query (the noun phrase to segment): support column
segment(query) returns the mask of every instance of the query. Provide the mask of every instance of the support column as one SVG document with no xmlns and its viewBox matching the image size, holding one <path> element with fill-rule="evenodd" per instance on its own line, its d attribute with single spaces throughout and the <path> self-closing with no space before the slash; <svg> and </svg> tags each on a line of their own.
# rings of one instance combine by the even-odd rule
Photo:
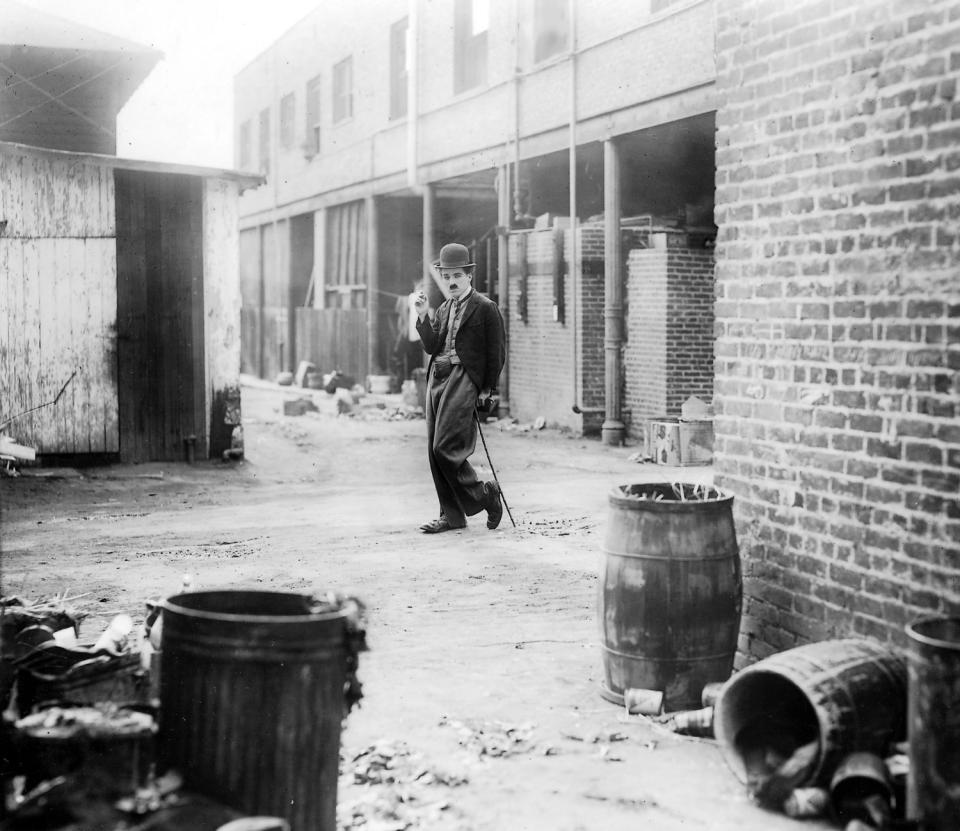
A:
<svg viewBox="0 0 960 831">
<path fill-rule="evenodd" d="M 422 262 L 425 287 L 436 280 L 431 264 L 436 254 L 434 238 L 435 191 L 431 184 L 423 184 L 422 190 L 423 229 L 422 236 Z"/>
<path fill-rule="evenodd" d="M 370 195 L 365 198 L 365 207 L 367 230 L 366 244 L 367 276 L 367 374 L 373 374 L 375 370 L 388 371 L 389 367 L 378 367 L 377 360 L 380 336 L 379 317 L 380 297 L 379 290 L 379 241 L 378 204 L 375 196 Z"/>
<path fill-rule="evenodd" d="M 605 420 L 601 429 L 602 439 L 605 444 L 619 445 L 623 443 L 625 428 L 622 419 L 621 368 L 621 351 L 623 336 L 623 269 L 620 227 L 621 201 L 620 172 L 620 150 L 614 139 L 606 139 L 604 143 L 604 286 L 605 292 L 604 309 L 605 335 L 604 339 L 605 359 Z"/>
<path fill-rule="evenodd" d="M 324 308 L 326 301 L 325 283 L 326 279 L 325 269 L 326 263 L 326 208 L 321 208 L 314 212 L 314 261 L 311 279 L 312 285 L 312 292 L 311 307 L 317 309 Z"/>
<path fill-rule="evenodd" d="M 503 318 L 508 349 L 507 356 L 499 383 L 501 400 L 499 406 L 501 415 L 509 415 L 509 329 L 510 325 L 508 276 L 509 270 L 509 231 L 511 224 L 511 198 L 510 165 L 506 163 L 499 168 L 498 183 L 498 227 L 497 241 L 498 271 L 498 304 Z"/>
</svg>

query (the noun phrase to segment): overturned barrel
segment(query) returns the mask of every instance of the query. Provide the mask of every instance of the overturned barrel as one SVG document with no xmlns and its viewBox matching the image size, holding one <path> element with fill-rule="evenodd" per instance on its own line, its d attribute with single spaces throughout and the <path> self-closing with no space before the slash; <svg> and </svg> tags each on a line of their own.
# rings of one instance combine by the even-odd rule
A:
<svg viewBox="0 0 960 831">
<path fill-rule="evenodd" d="M 255 591 L 229 590 L 181 594 L 164 600 L 161 655 L 159 747 L 162 766 L 179 770 L 188 788 L 246 812 L 285 818 L 293 831 L 335 831 L 340 736 L 358 643 L 350 605 L 337 601 L 319 602 L 305 595 Z"/>
<path fill-rule="evenodd" d="M 794 784 L 828 786 L 833 772 L 844 756 L 857 750 L 885 756 L 891 742 L 905 737 L 907 694 L 906 664 L 901 652 L 887 645 L 860 639 L 839 639 L 801 646 L 768 657 L 738 672 L 723 686 L 715 707 L 714 730 L 726 762 L 741 781 L 747 782 L 757 771 L 751 767 L 760 759 L 787 759 L 798 749 L 816 742 L 816 753 L 804 782 Z"/>
<path fill-rule="evenodd" d="M 600 694 L 616 703 L 622 703 L 624 690 L 634 688 L 663 691 L 665 710 L 695 709 L 701 706 L 701 691 L 707 683 L 727 680 L 732 670 L 739 630 L 742 596 L 740 561 L 732 515 L 732 498 L 711 487 L 674 483 L 621 485 L 611 490 L 598 601 L 605 679 Z"/>
<path fill-rule="evenodd" d="M 910 763 L 907 792 L 907 817 L 918 820 L 925 831 L 956 831 L 960 826 L 960 681 L 960 618 L 928 618 L 909 625 L 906 630 L 909 638 L 908 734 Z"/>
</svg>

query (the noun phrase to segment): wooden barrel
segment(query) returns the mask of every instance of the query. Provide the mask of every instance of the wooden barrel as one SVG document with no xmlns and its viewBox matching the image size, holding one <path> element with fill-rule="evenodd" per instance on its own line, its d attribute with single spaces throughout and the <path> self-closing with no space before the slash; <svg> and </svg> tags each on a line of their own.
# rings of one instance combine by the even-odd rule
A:
<svg viewBox="0 0 960 831">
<path fill-rule="evenodd" d="M 770 750 L 788 758 L 797 749 L 816 741 L 819 747 L 806 781 L 794 784 L 828 786 L 836 767 L 847 754 L 856 751 L 885 755 L 891 742 L 905 738 L 907 681 L 905 660 L 897 648 L 863 639 L 838 639 L 797 647 L 771 656 L 738 672 L 723 686 L 715 706 L 714 732 L 728 765 L 742 782 L 749 781 L 751 760 Z"/>
<path fill-rule="evenodd" d="M 159 747 L 162 767 L 177 769 L 183 775 L 186 787 L 250 814 L 284 817 L 294 831 L 336 831 L 337 778 L 346 673 L 346 611 L 311 612 L 313 599 L 304 595 L 249 591 L 210 591 L 177 595 L 164 601 L 161 657 Z"/>
<path fill-rule="evenodd" d="M 908 659 L 908 729 L 910 764 L 907 793 L 907 816 L 920 822 L 921 827 L 930 831 L 956 831 L 960 826 L 960 789 L 956 786 L 960 779 L 960 618 L 929 618 L 912 623 L 906 630 L 910 640 Z"/>
<path fill-rule="evenodd" d="M 699 709 L 702 689 L 707 683 L 726 680 L 731 674 L 738 636 L 742 597 L 740 562 L 732 515 L 732 498 L 711 489 L 714 498 L 677 500 L 672 484 L 618 486 L 609 494 L 609 511 L 598 600 L 605 678 L 601 693 L 607 699 L 621 704 L 624 690 L 634 688 L 663 691 L 665 710 Z"/>
</svg>

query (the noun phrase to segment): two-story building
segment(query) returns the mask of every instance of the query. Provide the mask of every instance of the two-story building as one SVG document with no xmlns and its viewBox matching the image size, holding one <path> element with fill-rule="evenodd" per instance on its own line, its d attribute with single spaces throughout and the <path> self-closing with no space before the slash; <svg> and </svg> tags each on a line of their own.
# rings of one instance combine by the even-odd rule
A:
<svg viewBox="0 0 960 831">
<path fill-rule="evenodd" d="M 305 360 L 360 375 L 389 372 L 396 335 L 396 304 L 418 278 L 431 278 L 429 264 L 442 244 L 456 240 L 470 244 L 478 265 L 477 287 L 497 300 L 507 321 L 509 349 L 503 389 L 512 414 L 578 430 L 605 429 L 612 441 L 642 427 L 642 418 L 675 411 L 691 393 L 709 399 L 712 391 L 714 131 L 714 20 L 712 3 L 704 0 L 604 0 L 587 4 L 573 0 L 453 0 L 368 0 L 348 6 L 324 4 L 297 24 L 235 77 L 236 165 L 265 174 L 266 184 L 245 194 L 240 207 L 244 370 L 269 378 Z"/>
<path fill-rule="evenodd" d="M 364 372 L 387 368 L 393 304 L 445 242 L 456 239 L 473 245 L 480 288 L 498 300 L 507 320 L 509 347 L 504 389 L 513 415 L 601 433 L 611 442 L 642 432 L 645 417 L 675 412 L 689 393 L 715 406 L 715 481 L 734 494 L 746 593 L 740 650 L 748 658 L 831 636 L 864 635 L 903 643 L 905 623 L 925 614 L 960 614 L 960 351 L 958 274 L 960 18 L 952 0 L 894 4 L 879 0 L 829 4 L 815 0 L 443 0 L 366 0 L 346 6 L 325 3 L 250 64 L 236 79 L 237 163 L 263 171 L 268 181 L 241 201 L 245 367 L 266 376 L 303 358 Z"/>
</svg>

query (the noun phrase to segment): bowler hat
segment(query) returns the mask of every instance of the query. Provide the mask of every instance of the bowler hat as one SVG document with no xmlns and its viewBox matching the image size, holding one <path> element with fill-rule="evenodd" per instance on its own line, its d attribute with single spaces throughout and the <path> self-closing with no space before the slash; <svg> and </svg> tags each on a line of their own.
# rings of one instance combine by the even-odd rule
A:
<svg viewBox="0 0 960 831">
<path fill-rule="evenodd" d="M 434 262 L 434 266 L 443 269 L 465 268 L 475 266 L 475 263 L 471 262 L 469 252 L 466 246 L 458 243 L 451 243 L 441 247 L 439 258 Z"/>
</svg>

